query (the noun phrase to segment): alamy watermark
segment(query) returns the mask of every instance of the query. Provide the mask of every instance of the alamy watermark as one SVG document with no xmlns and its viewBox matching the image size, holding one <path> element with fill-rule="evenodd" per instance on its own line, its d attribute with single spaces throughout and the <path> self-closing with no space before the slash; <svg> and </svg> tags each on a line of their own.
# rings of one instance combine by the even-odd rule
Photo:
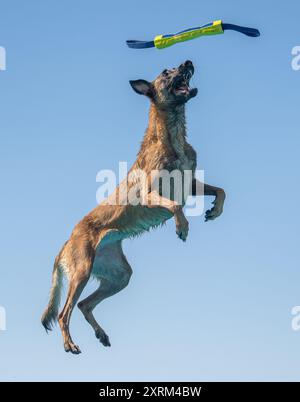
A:
<svg viewBox="0 0 300 402">
<path fill-rule="evenodd" d="M 6 49 L 4 47 L 0 46 L 0 71 L 5 71 L 6 69 Z"/>
<path fill-rule="evenodd" d="M 300 46 L 296 46 L 292 49 L 291 53 L 293 57 L 292 59 L 291 66 L 294 71 L 299 71 L 300 69 Z"/>
<path fill-rule="evenodd" d="M 291 311 L 291 313 L 293 316 L 292 323 L 291 321 L 291 326 L 294 331 L 299 331 L 300 329 L 300 306 L 294 306 Z"/>
<path fill-rule="evenodd" d="M 6 329 L 6 311 L 4 307 L 0 306 L 0 331 L 5 331 Z"/>
<path fill-rule="evenodd" d="M 172 200 L 178 205 L 186 206 L 185 212 L 187 216 L 198 216 L 202 214 L 204 210 L 204 202 L 203 197 L 190 197 L 191 193 L 193 179 L 194 177 L 198 180 L 197 189 L 197 195 L 204 195 L 204 171 L 196 170 L 193 176 L 192 170 L 183 170 L 175 169 L 171 171 L 165 170 L 154 170 L 147 172 L 138 168 L 132 169 L 128 172 L 127 162 L 119 162 L 119 167 L 118 176 L 113 170 L 102 170 L 97 173 L 96 182 L 101 183 L 97 191 L 96 196 L 97 203 L 99 204 L 104 202 L 109 205 L 152 205 L 163 206 L 163 200 Z M 115 190 L 119 182 L 119 187 L 117 191 Z"/>
</svg>

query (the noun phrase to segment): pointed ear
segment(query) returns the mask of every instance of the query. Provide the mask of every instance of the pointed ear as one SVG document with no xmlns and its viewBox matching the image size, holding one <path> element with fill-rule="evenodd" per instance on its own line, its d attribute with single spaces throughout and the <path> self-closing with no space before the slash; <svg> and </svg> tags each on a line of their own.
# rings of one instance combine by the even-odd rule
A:
<svg viewBox="0 0 300 402">
<path fill-rule="evenodd" d="M 153 85 L 149 82 L 145 80 L 139 79 L 141 80 L 133 80 L 129 81 L 131 86 L 136 93 L 147 96 L 150 98 L 153 98 L 154 96 L 154 90 Z"/>
</svg>

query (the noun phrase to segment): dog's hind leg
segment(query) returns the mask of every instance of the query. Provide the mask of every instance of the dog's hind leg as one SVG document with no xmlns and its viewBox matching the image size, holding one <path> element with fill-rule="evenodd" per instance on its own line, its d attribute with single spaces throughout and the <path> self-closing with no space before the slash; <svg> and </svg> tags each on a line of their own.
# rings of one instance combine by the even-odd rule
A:
<svg viewBox="0 0 300 402">
<path fill-rule="evenodd" d="M 68 258 L 63 262 L 69 272 L 69 287 L 66 302 L 63 309 L 59 315 L 58 320 L 62 333 L 65 351 L 75 354 L 81 353 L 80 349 L 73 341 L 70 334 L 69 327 L 70 320 L 73 309 L 77 302 L 83 290 L 89 279 L 92 267 L 93 259 L 93 253 L 89 251 L 89 247 L 84 247 L 83 250 L 76 249 L 74 257 L 74 252 L 71 254 L 73 258 Z"/>
<path fill-rule="evenodd" d="M 99 288 L 89 296 L 78 304 L 79 309 L 81 310 L 84 316 L 94 330 L 96 336 L 104 346 L 110 346 L 109 338 L 105 332 L 96 320 L 93 314 L 94 308 L 103 300 L 117 293 L 126 287 L 129 282 L 132 272 L 132 270 L 122 250 L 121 243 L 122 242 L 118 241 L 99 249 L 98 256 L 96 256 L 93 269 L 93 272 L 97 278 L 101 280 Z"/>
<path fill-rule="evenodd" d="M 108 336 L 100 325 L 99 325 L 94 316 L 93 313 L 94 308 L 103 300 L 117 293 L 126 286 L 119 287 L 115 284 L 105 279 L 102 279 L 99 288 L 93 293 L 85 299 L 78 304 L 79 309 L 81 310 L 85 318 L 95 331 L 95 335 L 104 346 L 111 346 L 110 341 Z"/>
</svg>

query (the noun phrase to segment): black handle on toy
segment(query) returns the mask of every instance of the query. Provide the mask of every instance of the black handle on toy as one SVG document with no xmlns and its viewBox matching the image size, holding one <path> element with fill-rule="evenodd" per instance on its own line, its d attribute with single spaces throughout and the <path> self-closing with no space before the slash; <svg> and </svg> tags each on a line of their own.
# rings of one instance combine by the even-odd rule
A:
<svg viewBox="0 0 300 402">
<path fill-rule="evenodd" d="M 239 26 L 234 24 L 222 23 L 223 30 L 232 30 L 237 31 L 246 35 L 247 36 L 252 37 L 256 37 L 260 36 L 260 32 L 258 29 L 247 27 Z"/>
</svg>

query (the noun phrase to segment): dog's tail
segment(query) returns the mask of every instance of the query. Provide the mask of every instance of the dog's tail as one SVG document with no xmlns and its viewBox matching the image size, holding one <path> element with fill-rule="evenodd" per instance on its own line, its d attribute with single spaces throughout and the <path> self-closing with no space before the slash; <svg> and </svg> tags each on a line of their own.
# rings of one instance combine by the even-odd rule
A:
<svg viewBox="0 0 300 402">
<path fill-rule="evenodd" d="M 57 257 L 55 261 L 52 276 L 52 285 L 50 293 L 50 299 L 47 307 L 42 316 L 41 320 L 42 324 L 46 330 L 46 331 L 51 330 L 53 325 L 56 321 L 58 316 L 58 311 L 61 299 L 61 294 L 63 283 L 63 271 L 61 266 L 59 263 L 59 258 Z"/>
</svg>

